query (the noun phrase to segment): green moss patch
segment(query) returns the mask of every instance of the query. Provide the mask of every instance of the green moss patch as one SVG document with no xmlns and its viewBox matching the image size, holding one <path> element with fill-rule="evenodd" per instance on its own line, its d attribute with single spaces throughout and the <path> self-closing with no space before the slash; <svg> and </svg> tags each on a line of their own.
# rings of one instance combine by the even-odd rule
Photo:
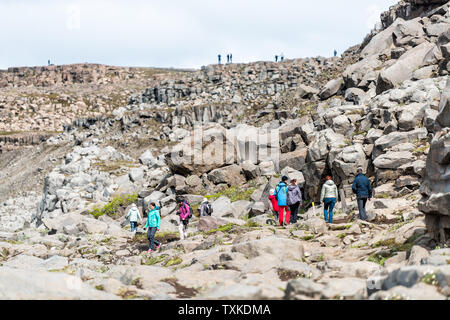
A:
<svg viewBox="0 0 450 320">
<path fill-rule="evenodd" d="M 92 210 L 88 213 L 92 215 L 96 218 L 105 214 L 109 216 L 114 218 L 117 217 L 120 208 L 126 207 L 133 203 L 136 203 L 138 199 L 138 194 L 136 193 L 137 194 L 132 194 L 122 195 L 115 197 L 107 204 L 102 208 L 95 208 Z"/>
</svg>

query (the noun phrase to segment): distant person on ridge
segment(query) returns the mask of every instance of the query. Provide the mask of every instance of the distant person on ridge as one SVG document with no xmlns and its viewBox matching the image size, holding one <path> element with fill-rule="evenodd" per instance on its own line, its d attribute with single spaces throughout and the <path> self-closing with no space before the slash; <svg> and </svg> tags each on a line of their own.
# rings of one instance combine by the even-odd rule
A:
<svg viewBox="0 0 450 320">
<path fill-rule="evenodd" d="M 279 218 L 280 226 L 288 225 L 289 223 L 290 217 L 290 213 L 289 208 L 287 204 L 287 183 L 289 179 L 287 176 L 283 176 L 281 182 L 276 186 L 274 194 L 277 200 L 279 209 Z M 284 211 L 286 211 L 286 217 L 284 217 Z"/>
<path fill-rule="evenodd" d="M 231 62 L 230 61 L 230 57 L 228 53 L 227 55 L 227 63 Z"/>
<path fill-rule="evenodd" d="M 278 55 L 275 55 L 275 62 L 278 62 Z"/>
<path fill-rule="evenodd" d="M 149 241 L 149 248 L 148 253 L 150 253 L 160 248 L 160 243 L 155 239 L 155 235 L 158 230 L 159 232 L 160 226 L 160 220 L 161 222 L 160 216 L 159 209 L 153 201 L 149 206 L 149 209 L 147 221 L 144 230 L 147 229 L 147 237 Z"/>
<path fill-rule="evenodd" d="M 302 195 L 296 179 L 291 179 L 290 184 L 287 189 L 287 204 L 289 207 L 291 213 L 289 223 L 297 223 L 299 207 L 303 206 L 302 205 Z"/>
<path fill-rule="evenodd" d="M 219 53 L 218 58 L 218 63 L 221 64 L 221 56 Z"/>
<path fill-rule="evenodd" d="M 278 221 L 279 219 L 279 208 L 277 200 L 274 194 L 275 190 L 276 189 L 271 189 L 269 192 L 269 199 L 274 215 L 275 220 Z"/>
<path fill-rule="evenodd" d="M 137 204 L 133 203 L 126 216 L 126 219 L 129 219 L 131 227 L 131 231 L 133 232 L 136 231 L 138 221 L 140 222 L 142 220 L 140 214 L 139 210 L 136 205 Z"/>
<path fill-rule="evenodd" d="M 333 219 L 333 210 L 338 198 L 338 192 L 337 187 L 331 177 L 332 176 L 327 176 L 326 181 L 323 185 L 321 191 L 320 201 L 323 203 L 324 211 L 324 216 L 325 222 L 332 223 Z"/>
<path fill-rule="evenodd" d="M 334 57 L 338 56 L 337 55 L 337 51 L 335 49 L 334 51 Z"/>
<path fill-rule="evenodd" d="M 284 55 L 285 54 L 281 53 L 280 60 L 281 62 L 284 61 Z"/>
<path fill-rule="evenodd" d="M 365 208 L 366 202 L 372 198 L 372 187 L 369 180 L 363 173 L 362 168 L 357 168 L 357 175 L 354 180 L 352 187 L 352 191 L 357 195 L 357 201 L 359 213 L 359 218 L 362 220 L 367 220 L 367 217 Z"/>
<path fill-rule="evenodd" d="M 230 63 L 232 63 L 232 54 L 230 52 Z"/>
</svg>

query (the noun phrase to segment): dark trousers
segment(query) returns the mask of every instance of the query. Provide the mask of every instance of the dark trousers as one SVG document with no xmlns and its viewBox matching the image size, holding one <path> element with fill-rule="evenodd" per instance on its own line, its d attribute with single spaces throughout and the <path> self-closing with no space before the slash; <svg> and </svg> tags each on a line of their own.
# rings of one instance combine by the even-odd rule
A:
<svg viewBox="0 0 450 320">
<path fill-rule="evenodd" d="M 289 208 L 291 212 L 291 214 L 289 223 L 297 223 L 298 218 L 298 214 L 300 202 L 298 202 L 292 205 L 289 205 Z"/>
<path fill-rule="evenodd" d="M 278 211 L 273 210 L 274 217 L 277 222 L 279 220 Z"/>
<path fill-rule="evenodd" d="M 367 217 L 365 208 L 367 200 L 367 198 L 358 198 L 357 201 L 359 213 L 359 218 L 362 220 L 367 220 Z"/>
<path fill-rule="evenodd" d="M 156 250 L 156 247 L 160 245 L 160 244 L 155 238 L 155 236 L 157 229 L 156 227 L 149 227 L 147 231 L 147 237 L 149 241 L 149 249 Z"/>
</svg>

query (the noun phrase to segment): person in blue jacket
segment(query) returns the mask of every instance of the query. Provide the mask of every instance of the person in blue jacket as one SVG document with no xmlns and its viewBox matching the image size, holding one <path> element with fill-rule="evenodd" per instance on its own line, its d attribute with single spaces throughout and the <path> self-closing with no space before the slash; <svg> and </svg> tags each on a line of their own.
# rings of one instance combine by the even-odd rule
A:
<svg viewBox="0 0 450 320">
<path fill-rule="evenodd" d="M 150 211 L 148 212 L 148 216 L 146 224 L 144 228 L 145 229 L 147 229 L 147 237 L 149 241 L 149 248 L 148 253 L 150 253 L 154 251 L 155 250 L 159 249 L 160 245 L 160 243 L 155 239 L 155 235 L 157 231 L 159 231 L 160 227 L 160 223 L 161 219 L 160 218 L 159 208 L 153 201 L 149 206 Z"/>
<path fill-rule="evenodd" d="M 359 213 L 359 218 L 362 220 L 367 220 L 366 209 L 365 211 L 366 202 L 372 198 L 372 187 L 369 180 L 363 173 L 362 168 L 357 168 L 357 175 L 354 180 L 352 187 L 352 191 L 357 195 L 357 201 Z"/>
<path fill-rule="evenodd" d="M 287 225 L 289 224 L 290 218 L 290 211 L 289 207 L 287 203 L 287 191 L 288 187 L 287 183 L 289 179 L 287 176 L 283 176 L 281 182 L 276 186 L 274 194 L 277 200 L 279 209 L 278 214 L 279 212 L 279 220 L 280 226 Z M 284 217 L 284 211 L 286 211 L 286 217 Z"/>
</svg>

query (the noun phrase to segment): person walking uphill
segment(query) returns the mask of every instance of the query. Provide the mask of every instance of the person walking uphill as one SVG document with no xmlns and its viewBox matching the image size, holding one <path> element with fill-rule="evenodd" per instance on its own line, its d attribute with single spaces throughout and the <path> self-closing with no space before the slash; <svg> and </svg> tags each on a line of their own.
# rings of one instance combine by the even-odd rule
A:
<svg viewBox="0 0 450 320">
<path fill-rule="evenodd" d="M 178 199 L 179 209 L 176 215 L 179 215 L 179 227 L 180 239 L 183 240 L 187 237 L 187 228 L 189 221 L 189 220 L 192 216 L 191 212 L 191 208 L 188 202 L 182 199 Z"/>
<path fill-rule="evenodd" d="M 297 184 L 297 180 L 295 179 L 291 179 L 290 184 L 287 189 L 287 204 L 289 207 L 291 214 L 289 223 L 297 223 L 298 217 L 298 211 L 300 206 L 302 206 L 302 198 L 301 191 L 298 185 Z"/>
<path fill-rule="evenodd" d="M 131 232 L 136 231 L 137 225 L 142 219 L 141 218 L 139 210 L 136 205 L 137 204 L 133 203 L 126 216 L 126 219 L 129 219 L 131 227 Z"/>
<path fill-rule="evenodd" d="M 352 187 L 352 191 L 357 195 L 357 201 L 359 213 L 359 218 L 362 220 L 367 220 L 366 209 L 365 211 L 366 202 L 372 198 L 372 187 L 368 178 L 362 173 L 362 168 L 357 168 L 357 175 L 354 180 Z"/>
<path fill-rule="evenodd" d="M 156 233 L 160 228 L 160 220 L 161 222 L 160 216 L 159 209 L 153 201 L 149 206 L 149 211 L 147 221 L 145 226 L 144 229 L 147 229 L 147 237 L 149 241 L 149 248 L 148 253 L 150 253 L 154 251 L 155 250 L 159 249 L 160 245 L 160 243 L 155 239 L 155 235 Z"/>
<path fill-rule="evenodd" d="M 326 182 L 324 183 L 322 187 L 320 200 L 323 204 L 324 208 L 324 218 L 326 222 L 331 223 L 332 223 L 333 219 L 333 210 L 337 200 L 338 196 L 338 192 L 337 187 L 334 182 L 330 176 L 326 176 Z"/>
<path fill-rule="evenodd" d="M 287 205 L 287 181 L 290 179 L 284 175 L 281 182 L 276 186 L 275 190 L 275 194 L 274 194 L 278 202 L 279 212 L 278 210 L 279 215 L 279 219 L 280 225 L 281 226 L 289 224 L 290 217 L 290 213 L 289 208 Z M 286 217 L 284 217 L 284 210 L 286 213 Z"/>
</svg>

